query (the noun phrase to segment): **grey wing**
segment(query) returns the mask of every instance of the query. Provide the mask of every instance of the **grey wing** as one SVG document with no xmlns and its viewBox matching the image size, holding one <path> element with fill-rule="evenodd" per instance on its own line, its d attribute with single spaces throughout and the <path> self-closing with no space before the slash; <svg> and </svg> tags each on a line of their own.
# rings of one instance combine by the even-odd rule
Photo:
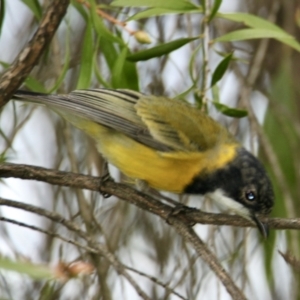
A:
<svg viewBox="0 0 300 300">
<path fill-rule="evenodd" d="M 89 90 L 76 90 L 68 94 L 62 94 L 52 95 L 22 91 L 17 91 L 14 98 L 47 105 L 53 108 L 56 112 L 65 111 L 83 118 L 85 118 L 123 133 L 137 141 L 153 148 L 159 151 L 169 151 L 173 149 L 164 143 L 153 138 L 149 131 L 147 126 L 137 114 L 135 107 L 137 101 L 148 97 L 140 93 L 129 90 L 91 89 Z"/>
</svg>

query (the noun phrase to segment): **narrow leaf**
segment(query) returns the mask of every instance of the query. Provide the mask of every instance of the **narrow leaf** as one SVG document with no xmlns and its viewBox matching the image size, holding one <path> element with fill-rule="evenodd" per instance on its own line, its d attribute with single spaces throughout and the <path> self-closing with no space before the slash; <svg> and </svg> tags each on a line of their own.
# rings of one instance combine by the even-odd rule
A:
<svg viewBox="0 0 300 300">
<path fill-rule="evenodd" d="M 128 54 L 129 49 L 125 46 L 118 55 L 113 68 L 112 71 L 112 87 L 115 88 L 123 88 L 135 90 L 139 90 L 139 85 L 138 76 L 135 63 L 127 61 L 126 58 Z"/>
<path fill-rule="evenodd" d="M 124 47 L 118 57 L 118 58 L 115 63 L 114 67 L 112 71 L 112 87 L 115 88 L 125 88 L 124 84 L 125 76 L 125 72 L 123 72 L 124 68 L 124 66 L 127 54 L 127 49 L 128 48 Z"/>
<path fill-rule="evenodd" d="M 278 26 L 271 22 L 256 16 L 250 14 L 244 13 L 232 13 L 226 14 L 222 13 L 218 13 L 217 16 L 222 18 L 236 22 L 240 22 L 251 28 L 264 29 L 272 30 L 280 32 L 287 34 L 285 31 Z"/>
<path fill-rule="evenodd" d="M 2 152 L 0 155 L 0 163 L 3 163 L 7 161 L 7 157 L 5 152 Z M 0 181 L 2 183 L 3 183 L 1 179 Z"/>
<path fill-rule="evenodd" d="M 208 19 L 208 22 L 210 22 L 215 16 L 219 9 L 221 4 L 222 4 L 222 0 L 215 0 L 214 3 L 213 7 L 212 7 L 210 15 Z"/>
<path fill-rule="evenodd" d="M 138 74 L 136 66 L 136 63 L 131 62 L 126 60 L 124 66 L 124 70 L 125 70 L 124 74 L 126 74 L 125 78 L 126 82 L 126 84 L 125 88 L 133 90 L 139 91 L 139 81 Z"/>
<path fill-rule="evenodd" d="M 213 41 L 216 42 L 222 42 L 237 41 L 253 39 L 264 38 L 273 38 L 291 47 L 300 52 L 300 45 L 296 40 L 295 38 L 284 33 L 282 33 L 270 30 L 254 29 L 242 29 L 244 30 L 239 30 L 231 32 L 220 37 Z"/>
<path fill-rule="evenodd" d="M 272 30 L 264 29 L 266 30 L 260 29 L 244 29 L 240 30 L 237 30 L 224 35 L 217 38 L 215 41 L 220 42 L 225 42 L 234 41 L 245 40 L 263 38 L 269 38 L 286 39 L 286 38 L 286 35 Z M 294 38 L 290 36 L 290 37 L 287 38 L 288 39 L 292 40 Z"/>
<path fill-rule="evenodd" d="M 218 41 L 224 41 L 243 40 L 255 38 L 273 38 L 291 47 L 300 52 L 300 43 L 292 36 L 278 26 L 266 20 L 256 16 L 250 14 L 242 13 L 228 14 L 224 14 L 218 13 L 217 16 L 226 19 L 237 22 L 241 22 L 247 26 L 253 28 L 253 32 L 249 29 L 245 29 L 246 31 L 240 30 L 232 32 L 221 37 L 215 40 Z"/>
<path fill-rule="evenodd" d="M 5 9 L 5 0 L 0 0 L 0 36 L 1 34 L 4 21 L 6 7 Z"/>
<path fill-rule="evenodd" d="M 4 68 L 7 69 L 10 65 L 10 64 L 3 61 L 0 61 L 0 65 Z"/>
<path fill-rule="evenodd" d="M 247 116 L 248 112 L 247 111 L 233 108 L 231 108 L 225 105 L 215 101 L 212 102 L 216 109 L 225 115 L 232 117 L 239 118 L 241 118 Z"/>
<path fill-rule="evenodd" d="M 127 19 L 127 21 L 134 20 L 140 20 L 140 19 L 153 17 L 170 14 L 189 13 L 202 13 L 202 11 L 201 7 L 191 10 L 187 11 L 186 10 L 182 10 L 167 8 L 152 8 L 146 9 L 142 11 L 135 14 Z"/>
<path fill-rule="evenodd" d="M 91 79 L 93 67 L 92 65 L 93 59 L 93 31 L 91 19 L 90 17 L 86 26 L 85 34 L 83 42 L 83 46 L 81 55 L 80 72 L 78 81 L 77 85 L 77 89 L 85 89 L 89 87 Z"/>
<path fill-rule="evenodd" d="M 103 23 L 103 20 L 98 16 L 97 12 L 97 8 L 96 4 L 94 0 L 91 0 L 90 2 L 91 6 L 90 10 L 92 22 L 96 31 L 98 35 L 112 42 L 118 43 L 122 45 L 125 43 L 120 38 L 115 35 L 112 34 Z"/>
<path fill-rule="evenodd" d="M 100 36 L 98 46 L 99 48 L 103 54 L 107 64 L 110 70 L 112 70 L 115 63 L 117 59 L 119 54 L 116 49 L 118 47 L 115 47 L 114 43 Z"/>
<path fill-rule="evenodd" d="M 168 54 L 173 51 L 183 46 L 188 43 L 197 39 L 199 39 L 199 37 L 196 37 L 192 38 L 184 38 L 175 40 L 171 42 L 160 45 L 152 48 L 131 54 L 127 56 L 127 60 L 135 62 L 140 61 L 147 60 L 156 57 L 160 57 L 160 56 Z"/>
<path fill-rule="evenodd" d="M 163 0 L 165 1 L 157 0 L 116 0 L 111 3 L 112 6 L 133 7 L 146 7 L 161 8 L 165 8 L 175 10 L 189 10 L 193 9 L 198 8 L 196 5 L 186 0 L 175 0 L 177 1 L 171 0 Z"/>
<path fill-rule="evenodd" d="M 28 76 L 24 82 L 26 87 L 35 92 L 44 93 L 46 93 L 47 92 L 45 88 L 42 83 L 38 81 L 38 80 L 31 76 Z"/>
<path fill-rule="evenodd" d="M 211 91 L 212 89 L 212 96 L 214 100 L 214 102 L 220 103 L 220 101 L 219 94 L 220 94 L 218 85 L 213 85 Z"/>
<path fill-rule="evenodd" d="M 29 262 L 19 261 L 13 261 L 9 259 L 0 257 L 0 269 L 4 269 L 10 271 L 14 271 L 23 274 L 25 274 L 33 278 L 38 279 L 50 279 L 54 278 L 55 274 L 54 274 L 53 270 L 46 266 L 39 265 L 35 265 Z"/>
<path fill-rule="evenodd" d="M 277 38 L 277 40 L 285 44 L 298 51 L 299 53 L 300 51 L 300 44 L 297 40 L 293 38 L 294 39 L 285 39 Z"/>
<path fill-rule="evenodd" d="M 215 85 L 221 79 L 225 73 L 232 58 L 233 54 L 231 53 L 225 57 L 219 64 L 216 68 L 214 72 L 213 73 L 211 83 L 211 87 Z"/>
</svg>

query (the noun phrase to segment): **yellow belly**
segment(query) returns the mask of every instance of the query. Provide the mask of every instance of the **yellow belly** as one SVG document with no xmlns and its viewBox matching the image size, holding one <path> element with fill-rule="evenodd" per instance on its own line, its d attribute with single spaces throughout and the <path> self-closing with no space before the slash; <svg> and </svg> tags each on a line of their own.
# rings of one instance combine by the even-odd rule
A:
<svg viewBox="0 0 300 300">
<path fill-rule="evenodd" d="M 81 129 L 91 136 L 96 141 L 98 150 L 109 162 L 117 167 L 126 175 L 134 179 L 139 179 L 148 183 L 148 185 L 156 189 L 178 193 L 182 193 L 187 185 L 191 183 L 194 177 L 204 170 L 209 171 L 222 167 L 235 156 L 236 150 L 236 145 L 223 146 L 221 151 L 214 149 L 204 152 L 160 152 L 146 146 L 137 142 L 125 135 L 114 130 L 92 122 L 81 119 L 68 118 L 75 126 Z"/>
</svg>

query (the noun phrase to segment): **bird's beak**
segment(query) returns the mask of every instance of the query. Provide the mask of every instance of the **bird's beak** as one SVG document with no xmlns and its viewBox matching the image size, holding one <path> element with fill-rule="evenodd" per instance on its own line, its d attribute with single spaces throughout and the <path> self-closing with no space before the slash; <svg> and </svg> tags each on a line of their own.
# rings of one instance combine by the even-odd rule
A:
<svg viewBox="0 0 300 300">
<path fill-rule="evenodd" d="M 262 223 L 257 217 L 254 213 L 252 216 L 252 220 L 254 221 L 263 237 L 266 238 L 267 238 L 269 233 L 269 229 L 267 225 L 267 224 Z"/>
</svg>

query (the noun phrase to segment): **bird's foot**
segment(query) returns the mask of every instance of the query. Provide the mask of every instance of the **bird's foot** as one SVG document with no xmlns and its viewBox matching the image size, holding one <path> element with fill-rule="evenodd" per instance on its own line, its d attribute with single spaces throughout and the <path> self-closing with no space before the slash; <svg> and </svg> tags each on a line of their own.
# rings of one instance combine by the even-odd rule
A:
<svg viewBox="0 0 300 300">
<path fill-rule="evenodd" d="M 172 209 L 168 216 L 166 220 L 166 221 L 169 225 L 170 223 L 169 219 L 172 217 L 176 217 L 183 214 L 185 215 L 193 212 L 200 211 L 196 208 L 187 206 L 182 204 L 178 204 Z M 190 221 L 189 223 L 188 221 L 188 226 L 193 227 L 196 223 L 192 221 Z"/>
<path fill-rule="evenodd" d="M 111 197 L 111 194 L 107 193 L 101 191 L 101 187 L 105 182 L 109 181 L 113 181 L 113 179 L 110 175 L 108 171 L 107 173 L 99 178 L 100 179 L 99 182 L 99 187 L 100 187 L 99 189 L 100 193 L 104 198 L 108 198 Z"/>
</svg>

